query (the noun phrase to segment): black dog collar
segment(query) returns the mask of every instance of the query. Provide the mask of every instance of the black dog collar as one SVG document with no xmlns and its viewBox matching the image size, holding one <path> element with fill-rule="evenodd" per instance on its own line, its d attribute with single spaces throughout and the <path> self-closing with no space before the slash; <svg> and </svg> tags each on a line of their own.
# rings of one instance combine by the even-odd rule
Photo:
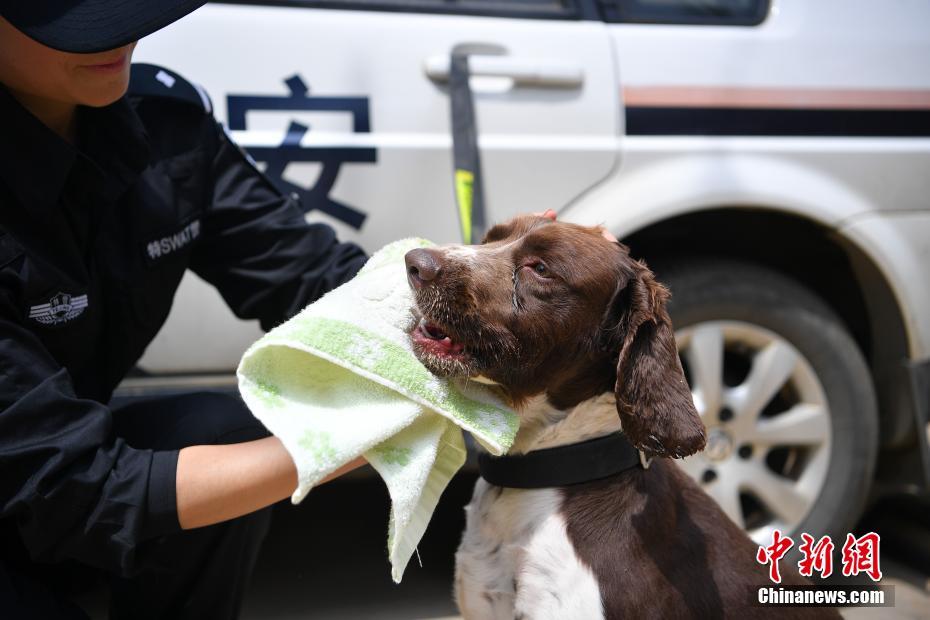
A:
<svg viewBox="0 0 930 620">
<path fill-rule="evenodd" d="M 638 466 L 648 469 L 650 461 L 626 439 L 622 433 L 614 433 L 606 436 L 578 443 L 530 452 L 524 455 L 515 455 L 496 457 L 486 453 L 478 454 L 479 475 L 489 483 L 497 486 L 527 489 L 566 486 L 605 478 Z"/>
</svg>

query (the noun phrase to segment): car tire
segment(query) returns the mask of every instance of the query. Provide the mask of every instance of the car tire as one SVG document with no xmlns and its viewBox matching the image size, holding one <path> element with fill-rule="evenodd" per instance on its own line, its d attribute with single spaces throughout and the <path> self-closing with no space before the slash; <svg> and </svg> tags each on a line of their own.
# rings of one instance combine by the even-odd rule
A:
<svg viewBox="0 0 930 620">
<path fill-rule="evenodd" d="M 700 258 L 654 265 L 657 276 L 673 292 L 668 307 L 676 332 L 683 364 L 708 432 L 708 447 L 700 454 L 685 460 L 682 465 L 718 501 L 742 513 L 735 520 L 758 542 L 770 542 L 773 529 L 799 536 L 803 531 L 818 538 L 828 533 L 841 542 L 857 521 L 869 493 L 878 449 L 878 418 L 875 392 L 864 356 L 839 317 L 820 297 L 798 282 L 772 269 L 739 260 Z M 781 380 L 771 399 L 758 403 Z M 716 359 L 719 393 L 714 392 Z"/>
</svg>

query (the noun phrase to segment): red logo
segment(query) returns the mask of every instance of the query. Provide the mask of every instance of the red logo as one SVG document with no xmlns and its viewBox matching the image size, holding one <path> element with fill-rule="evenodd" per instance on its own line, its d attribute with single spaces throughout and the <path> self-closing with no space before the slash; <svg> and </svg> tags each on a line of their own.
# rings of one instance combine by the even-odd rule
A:
<svg viewBox="0 0 930 620">
<path fill-rule="evenodd" d="M 877 533 L 871 532 L 857 539 L 850 532 L 842 549 L 842 559 L 843 565 L 842 572 L 843 576 L 854 576 L 862 572 L 866 573 L 873 581 L 879 581 L 882 576 L 879 561 L 879 550 L 880 538 Z"/>
<path fill-rule="evenodd" d="M 807 577 L 811 577 L 814 571 L 819 572 L 822 579 L 829 577 L 833 571 L 833 555 L 834 545 L 830 536 L 824 536 L 814 545 L 814 538 L 806 533 L 800 534 L 803 541 L 798 550 L 803 554 L 803 559 L 798 563 L 800 575 Z"/>
<path fill-rule="evenodd" d="M 857 539 L 852 533 L 847 534 L 846 541 L 842 548 L 842 574 L 847 577 L 864 573 L 877 583 L 882 577 L 879 555 L 880 536 L 876 533 L 870 532 Z M 814 537 L 806 533 L 801 533 L 802 542 L 798 549 L 803 557 L 798 563 L 799 571 L 802 576 L 811 577 L 815 571 L 819 573 L 821 578 L 828 578 L 833 572 L 833 553 L 835 546 L 830 536 L 824 536 L 815 542 Z M 785 536 L 778 530 L 774 530 L 772 544 L 768 546 L 759 546 L 755 559 L 762 565 L 769 564 L 769 578 L 774 583 L 782 583 L 778 563 L 795 543 L 790 536 Z"/>
<path fill-rule="evenodd" d="M 787 553 L 794 544 L 792 539 L 787 536 L 782 536 L 781 532 L 776 529 L 773 534 L 773 544 L 767 547 L 760 546 L 757 552 L 756 560 L 763 565 L 770 564 L 770 580 L 775 583 L 781 583 L 781 578 L 778 565 L 779 560 Z"/>
</svg>

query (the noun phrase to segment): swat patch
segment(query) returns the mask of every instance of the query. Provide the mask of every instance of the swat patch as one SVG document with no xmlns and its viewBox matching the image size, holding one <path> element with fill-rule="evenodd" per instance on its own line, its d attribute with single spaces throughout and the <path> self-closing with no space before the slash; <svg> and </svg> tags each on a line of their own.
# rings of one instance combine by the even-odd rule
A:
<svg viewBox="0 0 930 620">
<path fill-rule="evenodd" d="M 200 233 L 200 219 L 195 219 L 187 224 L 175 233 L 151 240 L 146 243 L 144 248 L 146 257 L 149 262 L 153 262 L 165 258 L 186 247 L 199 237 Z"/>
</svg>

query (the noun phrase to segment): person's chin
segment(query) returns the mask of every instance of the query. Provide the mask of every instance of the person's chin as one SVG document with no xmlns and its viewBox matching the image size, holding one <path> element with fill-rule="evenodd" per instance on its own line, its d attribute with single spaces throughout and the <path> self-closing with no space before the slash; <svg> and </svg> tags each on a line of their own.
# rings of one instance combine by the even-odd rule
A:
<svg viewBox="0 0 930 620">
<path fill-rule="evenodd" d="M 127 69 L 125 75 L 112 76 L 105 80 L 100 80 L 95 83 L 93 89 L 85 89 L 86 93 L 81 99 L 81 104 L 91 107 L 104 107 L 113 103 L 120 99 L 127 92 L 129 81 L 129 74 Z"/>
</svg>

